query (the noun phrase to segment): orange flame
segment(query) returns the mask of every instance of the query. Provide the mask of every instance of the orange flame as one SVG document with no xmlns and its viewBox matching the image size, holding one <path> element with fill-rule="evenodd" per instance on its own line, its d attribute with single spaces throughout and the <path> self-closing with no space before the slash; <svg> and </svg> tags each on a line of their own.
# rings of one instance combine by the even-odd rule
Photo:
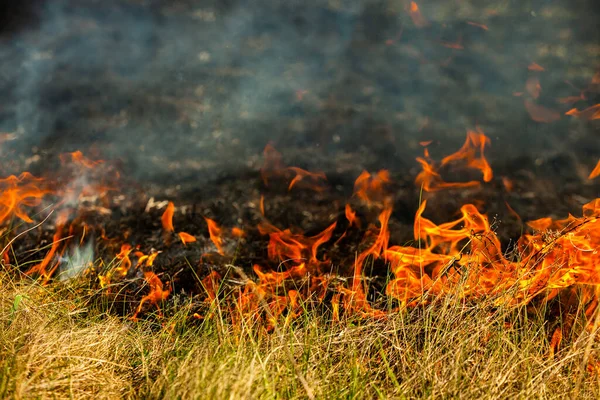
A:
<svg viewBox="0 0 600 400">
<path fill-rule="evenodd" d="M 13 175 L 0 180 L 0 223 L 3 223 L 13 216 L 18 218 L 27 223 L 32 223 L 33 221 L 24 209 L 24 207 L 34 207 L 40 205 L 43 197 L 51 192 L 47 189 L 42 188 L 43 179 L 35 177 L 27 172 L 25 172 L 17 177 Z"/>
<path fill-rule="evenodd" d="M 593 120 L 600 119 L 600 104 L 595 104 L 597 105 L 592 106 L 580 111 L 574 108 L 566 112 L 565 115 L 569 115 L 575 117 L 588 120 Z"/>
<path fill-rule="evenodd" d="M 287 187 L 289 191 L 295 186 L 300 186 L 301 182 L 303 187 L 319 192 L 325 189 L 326 175 L 322 172 L 310 172 L 297 167 L 286 167 L 282 160 L 282 155 L 269 142 L 263 152 L 264 158 L 264 162 L 261 168 L 261 175 L 265 186 L 268 186 L 270 178 L 278 177 L 291 180 Z"/>
<path fill-rule="evenodd" d="M 157 275 L 153 272 L 144 272 L 144 277 L 150 289 L 149 293 L 141 299 L 140 303 L 137 308 L 135 313 L 131 319 L 135 321 L 140 313 L 145 302 L 149 302 L 154 305 L 157 309 L 159 315 L 162 315 L 160 303 L 166 300 L 169 295 L 171 291 L 171 288 L 163 289 L 164 286 L 163 283 Z"/>
<path fill-rule="evenodd" d="M 375 175 L 371 175 L 368 171 L 363 171 L 355 181 L 354 186 L 354 194 L 360 199 L 369 205 L 376 203 L 379 203 L 386 200 L 385 191 L 385 186 L 391 182 L 388 170 L 380 170 Z"/>
<path fill-rule="evenodd" d="M 599 176 L 600 176 L 600 159 L 597 164 L 588 177 L 588 179 L 592 180 L 593 179 Z"/>
<path fill-rule="evenodd" d="M 161 221 L 163 229 L 168 232 L 174 232 L 173 219 L 174 212 L 175 208 L 173 202 L 169 202 L 164 212 L 161 217 Z"/>
<path fill-rule="evenodd" d="M 196 242 L 196 240 L 195 236 L 192 235 L 185 232 L 179 232 L 178 235 L 180 239 L 184 245 L 190 243 Z"/>
<path fill-rule="evenodd" d="M 484 147 L 490 143 L 489 139 L 482 131 L 468 131 L 466 140 L 462 147 L 456 152 L 443 158 L 439 167 L 443 167 L 456 162 L 464 162 L 467 168 L 475 169 L 482 172 L 484 182 L 490 182 L 493 176 L 493 172 L 487 160 L 484 155 Z M 423 190 L 430 192 L 453 188 L 464 188 L 477 186 L 481 183 L 477 181 L 461 182 L 445 182 L 441 176 L 438 169 L 433 162 L 429 161 L 428 152 L 425 152 L 425 157 L 418 157 L 416 160 L 422 165 L 422 170 L 417 176 L 415 182 L 418 185 L 423 187 Z"/>
<path fill-rule="evenodd" d="M 223 246 L 223 240 L 221 236 L 221 229 L 215 221 L 209 218 L 205 217 L 204 218 L 207 223 L 209 234 L 211 240 L 214 244 L 217 249 L 219 254 L 224 255 Z"/>
</svg>

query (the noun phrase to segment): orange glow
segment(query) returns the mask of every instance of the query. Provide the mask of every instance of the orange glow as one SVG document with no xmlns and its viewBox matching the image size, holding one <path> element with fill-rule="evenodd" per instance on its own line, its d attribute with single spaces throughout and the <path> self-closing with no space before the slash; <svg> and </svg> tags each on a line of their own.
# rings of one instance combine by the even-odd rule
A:
<svg viewBox="0 0 600 400">
<path fill-rule="evenodd" d="M 539 78 L 535 77 L 531 77 L 526 81 L 525 88 L 526 91 L 533 99 L 537 99 L 540 95 L 541 91 L 541 86 L 539 80 Z"/>
<path fill-rule="evenodd" d="M 477 27 L 483 30 L 488 31 L 489 29 L 486 25 L 470 21 L 467 21 L 467 24 Z"/>
<path fill-rule="evenodd" d="M 315 191 L 320 192 L 324 190 L 325 188 L 323 181 L 326 181 L 326 175 L 322 172 L 317 172 L 313 173 L 296 167 L 289 167 L 286 169 L 293 172 L 296 174 L 293 179 L 289 182 L 288 190 L 291 190 L 296 184 L 300 182 L 305 183 L 304 186 L 309 188 Z"/>
<path fill-rule="evenodd" d="M 420 11 L 419 7 L 417 3 L 413 1 L 411 1 L 408 7 L 408 12 L 415 26 L 419 28 L 425 27 L 429 25 L 429 23 L 422 15 Z"/>
<path fill-rule="evenodd" d="M 534 62 L 533 62 L 528 65 L 528 70 L 532 71 L 536 71 L 541 72 L 545 70 L 543 67 L 538 64 Z"/>
<path fill-rule="evenodd" d="M 514 189 L 514 184 L 512 180 L 510 178 L 503 176 L 502 178 L 502 182 L 504 187 L 507 192 L 512 192 Z"/>
<path fill-rule="evenodd" d="M 219 273 L 213 270 L 213 271 L 201 281 L 202 286 L 206 292 L 208 302 L 212 302 L 212 301 L 216 300 L 220 284 L 222 278 Z"/>
<path fill-rule="evenodd" d="M 74 152 L 62 154 L 59 156 L 62 163 L 70 162 L 88 169 L 92 169 L 101 164 L 105 162 L 102 160 L 92 160 L 85 157 L 82 152 L 78 150 Z"/>
<path fill-rule="evenodd" d="M 232 237 L 233 236 L 237 238 L 241 238 L 245 236 L 247 234 L 242 229 L 237 227 L 233 227 L 231 230 Z"/>
<path fill-rule="evenodd" d="M 325 185 L 326 177 L 323 172 L 310 172 L 298 167 L 286 167 L 282 159 L 282 155 L 269 142 L 263 152 L 264 161 L 261 170 L 261 175 L 264 185 L 268 186 L 271 179 L 276 178 L 281 178 L 290 181 L 288 185 L 288 191 L 296 186 L 310 189 L 319 192 L 323 191 L 326 187 Z"/>
<path fill-rule="evenodd" d="M 534 121 L 542 123 L 549 123 L 554 122 L 560 119 L 561 117 L 559 113 L 555 111 L 542 106 L 535 103 L 526 99 L 524 102 L 525 108 L 529 114 L 531 119 Z"/>
<path fill-rule="evenodd" d="M 420 145 L 424 147 L 428 146 L 429 145 L 434 141 L 430 140 L 427 140 L 429 141 L 420 141 L 419 144 Z"/>
<path fill-rule="evenodd" d="M 588 177 L 588 179 L 592 180 L 593 179 L 599 176 L 600 176 L 600 159 Z"/>
<path fill-rule="evenodd" d="M 575 117 L 588 120 L 593 120 L 600 119 L 600 104 L 595 104 L 597 105 L 592 106 L 580 111 L 574 108 L 566 112 L 565 115 L 569 115 Z"/>
<path fill-rule="evenodd" d="M 224 255 L 223 247 L 223 240 L 221 236 L 221 229 L 215 221 L 209 218 L 205 217 L 204 218 L 207 223 L 209 234 L 211 240 L 217 249 L 219 254 Z"/>
<path fill-rule="evenodd" d="M 264 195 L 261 195 L 259 205 L 260 212 L 263 217 L 265 216 L 265 208 L 264 199 Z"/>
</svg>

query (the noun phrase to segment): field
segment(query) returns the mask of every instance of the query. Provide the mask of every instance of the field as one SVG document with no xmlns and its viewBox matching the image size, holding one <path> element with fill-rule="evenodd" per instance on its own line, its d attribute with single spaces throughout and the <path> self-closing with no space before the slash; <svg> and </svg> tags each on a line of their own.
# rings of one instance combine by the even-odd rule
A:
<svg viewBox="0 0 600 400">
<path fill-rule="evenodd" d="M 549 355 L 548 322 L 542 316 L 523 307 L 509 310 L 495 309 L 483 301 L 472 305 L 451 297 L 426 307 L 396 313 L 384 321 L 350 318 L 333 324 L 305 303 L 302 316 L 287 325 L 282 320 L 273 332 L 266 334 L 263 326 L 247 324 L 233 328 L 218 317 L 224 305 L 217 303 L 210 305 L 215 318 L 193 324 L 188 324 L 186 303 L 179 305 L 168 318 L 135 323 L 107 312 L 111 304 L 94 304 L 86 287 L 75 284 L 41 287 L 33 282 L 14 282 L 3 273 L 0 324 L 0 395 L 4 398 L 308 398 L 544 398 L 598 398 L 600 386 L 594 360 L 599 359 L 598 345 L 591 334 L 576 329 L 567 340 L 568 344 L 556 355 Z"/>
</svg>

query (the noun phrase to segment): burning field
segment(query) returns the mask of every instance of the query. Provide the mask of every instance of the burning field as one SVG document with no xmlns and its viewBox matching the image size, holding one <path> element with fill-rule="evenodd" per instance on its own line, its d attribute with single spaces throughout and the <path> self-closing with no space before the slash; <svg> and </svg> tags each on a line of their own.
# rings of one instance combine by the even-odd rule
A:
<svg viewBox="0 0 600 400">
<path fill-rule="evenodd" d="M 593 1 L 537 1 L 483 5 L 478 2 L 344 1 L 281 2 L 264 0 L 251 7 L 244 2 L 84 1 L 76 6 L 65 0 L 44 4 L 33 1 L 7 11 L 0 41 L 4 103 L 0 108 L 0 396 L 11 398 L 224 398 L 600 397 L 600 33 Z"/>
</svg>

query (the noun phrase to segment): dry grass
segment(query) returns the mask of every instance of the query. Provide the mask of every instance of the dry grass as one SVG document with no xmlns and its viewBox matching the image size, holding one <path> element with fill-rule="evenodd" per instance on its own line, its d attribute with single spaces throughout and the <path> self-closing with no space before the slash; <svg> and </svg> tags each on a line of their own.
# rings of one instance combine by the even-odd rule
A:
<svg viewBox="0 0 600 400">
<path fill-rule="evenodd" d="M 0 274 L 0 398 L 7 398 L 280 398 L 308 398 L 302 379 L 315 398 L 548 398 L 563 397 L 596 398 L 600 397 L 600 384 L 597 375 L 586 371 L 586 346 L 591 343 L 591 357 L 598 353 L 598 348 L 587 333 L 574 334 L 555 358 L 548 358 L 548 322 L 522 309 L 491 312 L 491 308 L 484 302 L 469 306 L 449 297 L 439 304 L 396 313 L 385 321 L 349 320 L 333 324 L 319 313 L 308 310 L 290 326 L 281 326 L 277 332 L 268 334 L 258 326 L 244 325 L 235 330 L 221 319 L 214 318 L 193 326 L 186 322 L 188 310 L 184 304 L 159 323 L 148 320 L 136 323 L 105 313 L 103 307 L 91 306 L 84 289 L 73 284 L 42 287 L 32 282 L 16 282 Z"/>
</svg>

